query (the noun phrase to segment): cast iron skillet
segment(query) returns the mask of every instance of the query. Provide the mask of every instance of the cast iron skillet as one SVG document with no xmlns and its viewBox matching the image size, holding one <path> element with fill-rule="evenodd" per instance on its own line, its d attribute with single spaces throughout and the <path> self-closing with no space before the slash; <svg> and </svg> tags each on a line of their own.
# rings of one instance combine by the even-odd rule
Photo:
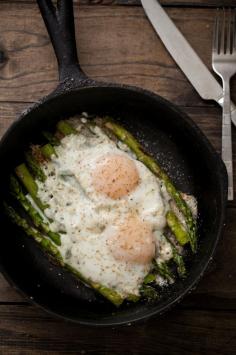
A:
<svg viewBox="0 0 236 355">
<path fill-rule="evenodd" d="M 221 160 L 206 138 L 193 122 L 173 104 L 150 92 L 134 87 L 96 82 L 86 77 L 78 63 L 75 41 L 72 0 L 61 0 L 55 9 L 50 0 L 37 0 L 53 44 L 59 64 L 60 84 L 54 92 L 23 114 L 7 131 L 0 143 L 0 166 L 2 167 L 0 188 L 1 200 L 7 197 L 7 181 L 11 170 L 23 160 L 23 151 L 32 142 L 40 142 L 40 132 L 42 128 L 47 129 L 53 128 L 58 120 L 85 111 L 102 115 L 109 114 L 118 120 L 140 139 L 151 154 L 158 159 L 174 181 L 177 187 L 182 191 L 194 194 L 197 198 L 199 205 L 199 232 L 200 238 L 198 252 L 188 260 L 189 276 L 183 281 L 178 281 L 162 293 L 159 301 L 154 304 L 141 303 L 126 305 L 116 309 L 68 273 L 55 265 L 44 255 L 34 242 L 27 237 L 2 214 L 0 218 L 2 234 L 1 239 L 0 258 L 1 270 L 9 282 L 34 302 L 53 314 L 79 323 L 93 325 L 116 325 L 139 320 L 162 313 L 179 301 L 188 292 L 194 287 L 206 268 L 212 257 L 223 226 L 227 192 L 227 178 L 225 168 Z"/>
</svg>

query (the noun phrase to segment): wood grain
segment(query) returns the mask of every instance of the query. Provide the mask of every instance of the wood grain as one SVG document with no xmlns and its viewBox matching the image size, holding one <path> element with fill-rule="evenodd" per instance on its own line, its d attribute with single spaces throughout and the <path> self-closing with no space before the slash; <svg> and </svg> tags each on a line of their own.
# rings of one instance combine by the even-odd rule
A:
<svg viewBox="0 0 236 355">
<path fill-rule="evenodd" d="M 226 228 L 218 246 L 214 259 L 195 291 L 186 297 L 181 304 L 168 314 L 139 324 L 114 329 L 108 328 L 103 329 L 84 327 L 64 322 L 54 318 L 35 306 L 29 305 L 25 298 L 19 294 L 0 276 L 0 354 L 96 354 L 106 355 L 115 354 L 176 354 L 187 355 L 236 354 L 235 328 L 236 324 L 236 271 L 235 267 L 236 247 L 236 203 L 228 205 Z M 145 16 L 138 0 L 75 0 L 76 33 L 81 64 L 86 73 L 92 77 L 101 80 L 126 83 L 140 86 L 158 93 L 182 107 L 199 126 L 217 150 L 220 151 L 221 138 L 221 111 L 213 103 L 201 100 L 164 48 Z M 55 57 L 35 0 L 1 0 L 0 13 L 0 137 L 20 112 L 42 96 L 50 92 L 57 84 L 57 69 Z M 206 7 L 235 5 L 235 1 L 205 0 L 161 0 L 162 4 L 167 6 L 167 11 L 210 69 L 212 26 L 215 11 Z M 236 138 L 234 129 L 234 166 L 236 169 Z M 233 83 L 233 95 L 236 100 L 236 79 Z"/>
<path fill-rule="evenodd" d="M 117 7 L 115 11 L 113 7 L 99 6 L 82 6 L 80 11 L 76 10 L 76 33 L 78 41 L 79 56 L 82 67 L 89 76 L 99 80 L 131 84 L 151 90 L 180 105 L 187 106 L 209 106 L 213 104 L 202 100 L 166 51 L 145 16 L 141 8 L 137 7 Z M 0 47 L 4 48 L 5 54 L 8 59 L 0 70 L 0 101 L 22 101 L 33 102 L 49 92 L 57 86 L 57 65 L 51 45 L 42 20 L 39 14 L 36 4 L 8 4 L 1 5 L 0 12 L 1 19 L 0 26 Z M 189 41 L 210 69 L 212 31 L 214 12 L 209 9 L 169 9 L 169 13 Z M 236 80 L 233 84 L 234 99 L 236 97 Z M 109 28 L 109 37 L 106 33 Z"/>
<path fill-rule="evenodd" d="M 205 7 L 210 7 L 229 6 L 233 6 L 235 5 L 234 0 L 160 0 L 160 3 L 165 6 L 181 6 L 194 7 L 198 6 Z M 135 6 L 141 6 L 141 1 L 139 0 L 74 0 L 74 4 L 85 5 L 114 5 Z M 21 2 L 22 3 L 32 3 L 35 1 L 33 0 L 12 0 L 12 2 L 17 3 Z M 0 0 L 3 2 L 9 2 L 9 0 Z"/>
<path fill-rule="evenodd" d="M 167 315 L 152 319 L 147 322 L 115 329 L 111 328 L 93 328 L 69 324 L 53 318 L 35 307 L 18 305 L 0 306 L 1 327 L 0 332 L 2 353 L 12 354 L 17 349 L 18 354 L 59 354 L 67 354 L 71 353 L 82 354 L 121 354 L 121 349 L 123 354 L 176 354 L 177 349 L 183 355 L 200 354 L 234 354 L 236 350 L 235 334 L 234 330 L 235 320 L 235 313 L 231 311 L 224 311 L 220 312 L 203 310 L 204 311 L 185 310 L 178 308 Z"/>
<path fill-rule="evenodd" d="M 235 6 L 234 0 L 183 0 L 161 0 L 160 3 L 165 6 L 185 6 L 190 7 L 194 6 L 194 7 L 198 6 L 205 7 L 209 7 L 230 6 Z M 130 5 L 128 6 L 135 5 L 141 5 L 141 1 L 139 0 L 78 0 L 79 4 L 88 4 L 93 5 L 91 4 L 110 5 Z"/>
</svg>

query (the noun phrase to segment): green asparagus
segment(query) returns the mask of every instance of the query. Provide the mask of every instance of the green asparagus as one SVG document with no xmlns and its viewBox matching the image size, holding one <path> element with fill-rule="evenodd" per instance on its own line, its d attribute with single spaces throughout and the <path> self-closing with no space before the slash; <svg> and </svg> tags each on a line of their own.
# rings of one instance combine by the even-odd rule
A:
<svg viewBox="0 0 236 355">
<path fill-rule="evenodd" d="M 46 131 L 43 131 L 42 134 L 52 146 L 56 146 L 60 145 L 60 140 L 54 135 L 50 132 Z"/>
<path fill-rule="evenodd" d="M 168 227 L 170 228 L 172 232 L 175 236 L 180 245 L 185 245 L 189 240 L 189 235 L 177 218 L 173 211 L 168 211 L 166 215 L 166 219 Z"/>
<path fill-rule="evenodd" d="M 20 204 L 30 217 L 36 227 L 42 230 L 42 232 L 46 233 L 49 238 L 57 245 L 61 245 L 61 241 L 60 236 L 58 233 L 51 231 L 49 225 L 44 221 L 42 217 L 37 211 L 26 197 L 23 192 L 19 183 L 16 178 L 12 175 L 10 178 L 10 191 L 14 198 L 17 199 Z"/>
<path fill-rule="evenodd" d="M 23 229 L 27 235 L 31 237 L 49 254 L 55 257 L 58 263 L 94 289 L 115 305 L 119 306 L 124 302 L 124 297 L 114 290 L 87 279 L 78 271 L 64 261 L 58 249 L 48 238 L 50 238 L 56 244 L 61 246 L 60 235 L 51 231 L 48 224 L 33 206 L 24 194 L 19 183 L 15 177 L 11 175 L 10 187 L 11 193 L 18 201 L 30 217 L 35 227 L 32 226 L 11 207 L 5 203 L 4 205 L 6 212 L 13 222 Z M 174 235 L 179 244 L 184 245 L 189 242 L 194 253 L 197 247 L 196 222 L 190 209 L 180 194 L 175 188 L 169 178 L 156 161 L 145 153 L 137 140 L 127 131 L 124 128 L 110 120 L 106 120 L 104 128 L 118 139 L 127 145 L 135 154 L 138 160 L 144 163 L 165 185 L 167 191 L 172 198 L 183 215 L 186 223 L 186 230 L 173 211 L 168 211 L 166 215 L 167 224 Z M 25 164 L 19 165 L 15 170 L 18 177 L 25 187 L 39 208 L 43 211 L 48 206 L 44 206 L 37 196 L 38 190 L 38 186 L 30 172 L 39 180 L 43 182 L 46 177 L 36 158 L 31 153 L 26 153 L 26 160 L 30 170 L 28 170 Z M 156 281 L 157 273 L 169 282 L 174 281 L 174 276 L 166 262 L 158 263 L 154 262 L 154 268 L 151 273 L 146 276 L 140 291 L 141 296 L 149 300 L 158 298 L 158 294 L 156 289 L 149 284 Z M 55 146 L 60 144 L 60 140 L 49 132 L 43 132 L 44 137 L 50 142 L 39 148 L 41 153 L 46 159 L 50 159 L 52 155 L 56 155 Z M 176 265 L 179 276 L 184 277 L 186 273 L 183 257 L 170 240 L 166 238 L 171 245 L 173 254 L 172 258 Z M 62 120 L 57 123 L 57 130 L 64 136 L 78 133 L 76 129 L 66 121 Z M 140 297 L 135 295 L 129 295 L 126 299 L 134 302 L 138 301 Z"/>
<path fill-rule="evenodd" d="M 159 298 L 159 296 L 157 290 L 153 287 L 149 285 L 144 285 L 144 283 L 140 289 L 140 292 L 143 298 L 147 299 L 149 301 L 153 301 Z"/>
<path fill-rule="evenodd" d="M 6 213 L 9 217 L 13 223 L 17 225 L 24 230 L 26 234 L 34 239 L 42 248 L 45 251 L 56 259 L 60 266 L 64 267 L 74 274 L 76 276 L 94 289 L 102 295 L 116 306 L 120 306 L 124 299 L 120 294 L 113 290 L 97 283 L 95 283 L 83 277 L 80 272 L 79 272 L 69 265 L 64 263 L 63 259 L 58 249 L 54 246 L 52 242 L 46 238 L 36 229 L 28 224 L 24 218 L 20 217 L 18 213 L 10 206 L 4 202 L 4 208 Z"/>
<path fill-rule="evenodd" d="M 62 120 L 57 123 L 57 128 L 59 132 L 66 136 L 72 134 L 76 134 L 78 133 L 76 129 L 66 121 L 64 120 Z"/>
<path fill-rule="evenodd" d="M 4 201 L 4 208 L 6 213 L 14 224 L 18 225 L 19 227 L 23 229 L 28 236 L 33 238 L 42 248 L 45 251 L 49 254 L 55 257 L 60 265 L 64 267 L 64 263 L 61 255 L 57 248 L 50 240 L 46 238 L 35 228 L 29 225 L 27 221 L 23 218 L 10 206 L 6 203 Z"/>
<path fill-rule="evenodd" d="M 179 275 L 181 278 L 185 278 L 186 276 L 186 270 L 183 258 L 183 256 L 178 253 L 176 249 L 176 248 L 173 247 L 173 259 L 177 267 L 177 271 Z"/>
<path fill-rule="evenodd" d="M 15 171 L 17 176 L 20 180 L 33 199 L 37 205 L 41 210 L 43 210 L 48 206 L 43 205 L 43 204 L 37 196 L 38 188 L 38 187 L 34 179 L 30 173 L 28 169 L 24 163 L 15 168 Z"/>
<path fill-rule="evenodd" d="M 85 278 L 84 277 L 81 273 L 68 264 L 65 265 L 66 269 L 67 269 L 81 280 L 92 287 L 94 289 L 102 295 L 116 306 L 118 307 L 119 306 L 123 303 L 124 299 L 118 292 L 107 287 L 101 285 Z M 132 300 L 133 302 L 137 301 L 137 296 L 134 297 L 134 295 L 129 295 L 131 296 L 126 299 Z"/>
<path fill-rule="evenodd" d="M 154 267 L 157 273 L 163 278 L 169 282 L 173 282 L 174 280 L 174 276 L 169 267 L 167 263 L 168 262 L 163 262 L 157 263 L 155 260 L 154 265 Z"/>
<path fill-rule="evenodd" d="M 117 138 L 128 146 L 135 154 L 138 160 L 142 162 L 164 183 L 167 191 L 173 199 L 179 209 L 183 214 L 185 218 L 188 231 L 189 241 L 193 252 L 196 252 L 197 245 L 196 222 L 189 207 L 182 197 L 179 191 L 176 190 L 176 189 L 167 175 L 161 168 L 154 159 L 145 153 L 144 152 L 141 145 L 139 143 L 130 133 L 121 126 L 108 119 L 105 123 L 105 127 L 109 129 Z"/>
<path fill-rule="evenodd" d="M 178 275 L 182 278 L 186 277 L 186 270 L 183 256 L 179 253 L 176 247 L 170 239 L 165 234 L 164 236 L 165 238 L 169 243 L 172 249 L 172 258 L 176 265 L 177 269 Z"/>
<path fill-rule="evenodd" d="M 132 294 L 130 294 L 125 298 L 129 301 L 135 303 L 139 301 L 140 300 L 140 296 Z"/>
<path fill-rule="evenodd" d="M 39 181 L 44 182 L 46 178 L 46 177 L 42 169 L 36 160 L 29 151 L 25 155 L 26 161 L 30 171 Z"/>
<path fill-rule="evenodd" d="M 116 306 L 118 307 L 123 303 L 124 299 L 119 293 L 114 290 L 111 289 L 101 285 L 97 283 L 91 282 L 91 287 L 93 288 Z"/>
<path fill-rule="evenodd" d="M 50 158 L 51 160 L 52 155 L 53 155 L 57 156 L 56 152 L 53 146 L 49 143 L 45 145 L 40 148 L 41 151 L 44 157 L 49 160 Z"/>
<path fill-rule="evenodd" d="M 148 273 L 144 279 L 143 284 L 149 284 L 153 282 L 155 282 L 157 275 L 153 273 L 149 273 L 149 275 Z"/>
</svg>

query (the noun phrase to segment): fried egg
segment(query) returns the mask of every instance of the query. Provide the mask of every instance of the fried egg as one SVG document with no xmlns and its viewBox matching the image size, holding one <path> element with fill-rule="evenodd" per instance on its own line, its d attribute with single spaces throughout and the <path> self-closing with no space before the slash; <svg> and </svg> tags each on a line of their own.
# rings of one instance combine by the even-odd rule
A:
<svg viewBox="0 0 236 355">
<path fill-rule="evenodd" d="M 125 298 L 130 294 L 139 295 L 139 290 L 144 278 L 151 268 L 153 259 L 156 255 L 158 248 L 160 236 L 166 223 L 165 215 L 168 208 L 168 204 L 162 194 L 160 181 L 152 174 L 148 168 L 135 158 L 133 154 L 125 147 L 109 138 L 98 126 L 92 127 L 88 130 L 83 129 L 83 124 L 79 121 L 76 125 L 79 135 L 70 135 L 63 138 L 59 147 L 55 147 L 56 153 L 52 160 L 44 165 L 44 171 L 47 178 L 44 183 L 38 182 L 39 188 L 38 194 L 40 199 L 49 206 L 45 211 L 46 216 L 53 221 L 50 227 L 55 231 L 62 232 L 60 251 L 66 262 L 83 274 L 85 278 L 116 290 Z"/>
</svg>

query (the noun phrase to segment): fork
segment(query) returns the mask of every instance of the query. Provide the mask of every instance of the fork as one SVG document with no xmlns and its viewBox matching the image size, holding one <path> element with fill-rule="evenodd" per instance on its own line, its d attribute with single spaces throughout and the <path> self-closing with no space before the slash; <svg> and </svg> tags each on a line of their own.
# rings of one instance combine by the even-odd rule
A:
<svg viewBox="0 0 236 355">
<path fill-rule="evenodd" d="M 215 21 L 213 37 L 212 60 L 212 65 L 213 69 L 221 78 L 223 82 L 223 108 L 222 131 L 222 158 L 226 167 L 228 175 L 228 200 L 233 200 L 234 195 L 233 182 L 232 144 L 231 121 L 230 98 L 230 79 L 236 72 L 236 19 L 235 21 L 236 13 L 234 9 L 234 11 L 222 9 L 224 10 L 217 9 L 217 13 Z"/>
</svg>

